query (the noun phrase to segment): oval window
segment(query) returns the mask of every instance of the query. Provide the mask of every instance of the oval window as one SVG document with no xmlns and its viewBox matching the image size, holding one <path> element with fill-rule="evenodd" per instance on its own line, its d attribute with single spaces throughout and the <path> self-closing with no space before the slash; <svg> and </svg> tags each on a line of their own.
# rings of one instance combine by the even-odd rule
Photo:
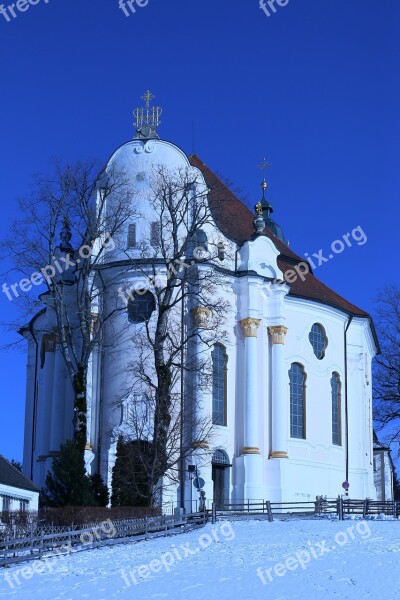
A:
<svg viewBox="0 0 400 600">
<path fill-rule="evenodd" d="M 309 334 L 309 340 L 313 349 L 315 356 L 320 360 L 324 358 L 326 349 L 328 342 L 325 332 L 324 328 L 319 323 L 314 323 Z"/>
</svg>

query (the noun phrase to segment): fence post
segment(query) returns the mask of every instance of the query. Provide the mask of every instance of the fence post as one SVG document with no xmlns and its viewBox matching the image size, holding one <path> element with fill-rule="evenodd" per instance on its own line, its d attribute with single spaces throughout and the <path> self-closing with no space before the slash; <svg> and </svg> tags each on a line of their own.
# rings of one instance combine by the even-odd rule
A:
<svg viewBox="0 0 400 600">
<path fill-rule="evenodd" d="M 8 550 L 9 548 L 7 543 L 5 544 L 4 553 L 4 557 L 5 561 L 3 566 L 7 567 Z M 10 536 L 6 535 L 5 540 L 7 542 L 9 541 L 9 537 Z"/>
<path fill-rule="evenodd" d="M 338 511 L 337 509 L 339 520 L 342 521 L 344 520 L 344 514 L 343 503 L 343 499 L 344 498 L 340 497 L 338 499 Z"/>
<path fill-rule="evenodd" d="M 268 521 L 270 522 L 273 522 L 273 517 L 271 505 L 270 500 L 266 501 L 268 517 Z"/>
<path fill-rule="evenodd" d="M 212 524 L 215 524 L 217 519 L 216 518 L 216 505 L 213 501 L 212 506 Z"/>
<path fill-rule="evenodd" d="M 368 501 L 369 500 L 365 499 L 363 505 L 363 518 L 365 519 L 368 513 Z"/>
</svg>

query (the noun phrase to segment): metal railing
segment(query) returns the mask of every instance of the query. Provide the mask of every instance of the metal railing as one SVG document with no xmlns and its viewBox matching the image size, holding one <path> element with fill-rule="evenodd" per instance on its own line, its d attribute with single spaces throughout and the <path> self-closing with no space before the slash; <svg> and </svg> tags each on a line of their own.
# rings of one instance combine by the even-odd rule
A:
<svg viewBox="0 0 400 600">
<path fill-rule="evenodd" d="M 21 538 L 6 536 L 0 543 L 0 567 L 28 560 L 44 559 L 55 555 L 62 556 L 73 552 L 91 549 L 95 547 L 122 543 L 179 534 L 204 526 L 208 520 L 208 516 L 205 512 L 175 516 L 149 517 L 142 519 L 131 519 L 105 522 L 110 526 L 107 530 L 99 523 L 83 528 L 47 533 L 36 531 L 34 535 Z"/>
</svg>

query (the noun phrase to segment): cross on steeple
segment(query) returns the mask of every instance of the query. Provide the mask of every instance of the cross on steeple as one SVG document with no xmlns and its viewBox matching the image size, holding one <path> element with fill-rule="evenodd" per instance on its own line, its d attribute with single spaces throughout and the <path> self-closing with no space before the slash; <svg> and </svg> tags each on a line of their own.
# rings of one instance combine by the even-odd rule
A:
<svg viewBox="0 0 400 600">
<path fill-rule="evenodd" d="M 262 162 L 258 167 L 260 169 L 264 171 L 262 185 L 261 183 L 261 187 L 263 190 L 263 194 L 268 187 L 268 183 L 266 182 L 266 178 L 265 173 L 266 169 L 270 167 L 272 165 L 266 161 L 265 156 Z"/>
<path fill-rule="evenodd" d="M 259 168 L 263 170 L 265 170 L 271 166 L 271 164 L 266 161 L 265 156 L 262 162 L 258 167 Z"/>
<path fill-rule="evenodd" d="M 134 124 L 136 128 L 136 134 L 135 138 L 150 139 L 160 139 L 157 133 L 157 129 L 160 123 L 160 117 L 162 113 L 162 109 L 157 106 L 150 106 L 152 100 L 156 97 L 148 89 L 141 98 L 144 102 L 145 106 L 134 109 L 133 113 L 134 113 L 135 120 Z"/>
<path fill-rule="evenodd" d="M 150 101 L 156 97 L 149 91 L 151 90 L 147 90 L 143 96 L 140 98 L 142 99 L 146 102 L 145 103 L 147 110 L 150 106 Z"/>
</svg>

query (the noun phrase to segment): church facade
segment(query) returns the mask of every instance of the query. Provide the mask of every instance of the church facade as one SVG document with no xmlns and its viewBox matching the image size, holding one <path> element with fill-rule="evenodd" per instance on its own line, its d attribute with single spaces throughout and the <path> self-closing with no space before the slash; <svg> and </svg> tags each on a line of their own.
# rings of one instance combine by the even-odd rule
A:
<svg viewBox="0 0 400 600">
<path fill-rule="evenodd" d="M 138 119 L 136 136 L 116 150 L 108 162 L 107 170 L 122 169 L 129 178 L 139 210 L 133 222 L 127 222 L 123 235 L 117 238 L 101 274 L 105 289 L 102 307 L 121 301 L 121 290 L 136 289 L 149 269 L 149 259 L 142 249 L 155 247 L 155 218 L 148 200 L 151 194 L 150 175 L 155 166 L 174 171 L 184 170 L 194 175 L 193 202 L 200 193 L 206 195 L 212 218 L 201 230 L 205 259 L 211 246 L 219 249 L 207 263 L 222 282 L 224 301 L 229 305 L 223 325 L 225 336 L 210 347 L 201 347 L 201 331 L 189 352 L 207 354 L 211 367 L 211 384 L 203 388 L 184 375 L 185 409 L 212 423 L 211 434 L 204 440 L 194 431 L 184 433 L 192 450 L 186 453 L 178 481 L 165 487 L 160 499 L 166 511 L 182 504 L 187 510 L 196 507 L 199 494 L 193 483 L 193 475 L 208 501 L 223 505 L 230 502 L 266 500 L 279 501 L 313 501 L 317 495 L 336 497 L 343 492 L 342 484 L 348 481 L 352 498 L 374 498 L 371 362 L 378 348 L 370 316 L 331 290 L 314 276 L 311 265 L 292 251 L 272 215 L 272 208 L 266 198 L 267 183 L 263 182 L 261 198 L 253 214 L 196 155 L 187 156 L 177 145 L 159 138 L 154 111 L 147 102 L 145 116 Z M 40 487 L 62 442 L 73 436 L 73 393 L 57 338 L 47 333 L 54 330 L 54 315 L 48 303 L 21 332 L 28 341 L 27 390 L 25 426 L 24 472 Z M 129 398 L 119 402 L 127 385 L 126 374 L 133 359 L 142 351 L 139 340 L 147 324 L 130 318 L 129 310 L 119 311 L 105 331 L 105 336 L 113 334 L 120 342 L 93 354 L 89 367 L 86 462 L 88 472 L 100 472 L 110 488 L 118 438 L 121 433 L 136 438 L 129 425 Z M 211 313 L 204 304 L 197 306 L 192 297 L 192 304 L 183 308 L 200 332 Z M 131 261 L 129 269 L 120 270 L 127 255 Z M 189 322 L 185 314 L 180 326 Z M 149 324 L 155 317 L 155 312 L 149 315 Z"/>
</svg>

